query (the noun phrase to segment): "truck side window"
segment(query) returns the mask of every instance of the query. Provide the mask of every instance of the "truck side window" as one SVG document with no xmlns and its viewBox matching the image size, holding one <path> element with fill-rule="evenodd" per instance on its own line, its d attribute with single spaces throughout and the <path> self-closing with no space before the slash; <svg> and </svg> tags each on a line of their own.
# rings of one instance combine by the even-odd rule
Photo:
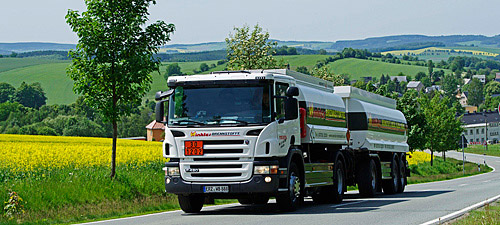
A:
<svg viewBox="0 0 500 225">
<path fill-rule="evenodd" d="M 285 108 L 284 110 L 285 105 L 285 103 L 284 105 L 285 99 L 283 98 L 275 98 L 276 100 L 276 118 L 274 119 L 279 119 L 285 117 Z M 284 83 L 278 83 L 277 81 L 275 91 L 275 96 L 286 96 L 286 91 L 289 86 L 288 84 Z"/>
</svg>

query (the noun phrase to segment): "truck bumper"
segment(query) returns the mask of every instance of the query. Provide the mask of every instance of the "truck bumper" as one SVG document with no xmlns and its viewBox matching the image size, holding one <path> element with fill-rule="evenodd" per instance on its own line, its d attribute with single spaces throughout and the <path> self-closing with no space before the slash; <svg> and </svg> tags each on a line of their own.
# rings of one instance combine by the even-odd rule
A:
<svg viewBox="0 0 500 225">
<path fill-rule="evenodd" d="M 224 195 L 242 194 L 265 193 L 277 193 L 278 189 L 279 183 L 278 175 L 254 175 L 252 178 L 246 181 L 239 182 L 209 183 L 189 182 L 184 180 L 180 177 L 165 176 L 165 190 L 170 193 L 177 194 L 183 194 L 204 193 L 204 186 L 229 186 L 229 193 L 207 193 L 205 194 Z M 271 177 L 271 182 L 265 182 L 265 177 Z"/>
</svg>

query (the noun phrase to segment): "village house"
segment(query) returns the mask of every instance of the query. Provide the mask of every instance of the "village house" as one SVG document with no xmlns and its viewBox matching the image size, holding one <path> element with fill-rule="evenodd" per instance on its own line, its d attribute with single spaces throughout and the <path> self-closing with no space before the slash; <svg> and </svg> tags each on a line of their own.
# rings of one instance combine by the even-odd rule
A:
<svg viewBox="0 0 500 225">
<path fill-rule="evenodd" d="M 473 78 L 476 78 L 480 80 L 481 82 L 481 83 L 485 84 L 486 82 L 486 75 L 473 75 L 472 79 Z"/>
<path fill-rule="evenodd" d="M 159 123 L 155 120 L 153 121 L 145 127 L 147 130 L 147 141 L 162 141 L 164 138 L 165 126 L 163 123 Z"/>
<path fill-rule="evenodd" d="M 407 89 L 410 90 L 417 90 L 415 91 L 420 92 L 423 88 L 424 90 L 424 86 L 422 82 L 420 81 L 410 81 L 407 85 Z"/>
</svg>

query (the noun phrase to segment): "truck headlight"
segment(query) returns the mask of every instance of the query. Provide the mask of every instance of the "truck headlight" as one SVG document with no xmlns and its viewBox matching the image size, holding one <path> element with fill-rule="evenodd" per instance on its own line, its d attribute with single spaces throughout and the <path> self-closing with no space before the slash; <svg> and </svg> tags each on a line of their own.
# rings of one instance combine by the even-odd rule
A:
<svg viewBox="0 0 500 225">
<path fill-rule="evenodd" d="M 255 166 L 254 169 L 254 174 L 277 174 L 278 172 L 279 166 L 277 165 L 273 165 L 269 166 Z"/>
<path fill-rule="evenodd" d="M 255 166 L 254 169 L 254 174 L 268 174 L 270 173 L 270 169 L 269 166 Z"/>
<path fill-rule="evenodd" d="M 179 167 L 166 167 L 162 169 L 165 171 L 165 175 L 168 176 L 180 176 L 180 171 Z"/>
</svg>

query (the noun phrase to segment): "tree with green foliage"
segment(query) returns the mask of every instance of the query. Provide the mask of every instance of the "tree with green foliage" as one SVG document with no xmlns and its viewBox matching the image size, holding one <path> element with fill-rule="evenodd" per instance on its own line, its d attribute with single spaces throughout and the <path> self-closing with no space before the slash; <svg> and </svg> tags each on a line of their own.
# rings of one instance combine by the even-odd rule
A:
<svg viewBox="0 0 500 225">
<path fill-rule="evenodd" d="M 458 147 L 460 137 L 463 130 L 460 119 L 456 117 L 456 109 L 448 106 L 449 98 L 447 97 L 442 98 L 439 94 L 436 94 L 431 100 L 425 95 L 420 100 L 420 105 L 422 106 L 427 126 L 427 133 L 425 133 L 426 138 L 426 142 L 425 146 L 431 151 L 431 167 L 433 164 L 433 158 L 434 152 L 443 152 L 450 150 L 457 149 Z"/>
<path fill-rule="evenodd" d="M 11 84 L 3 82 L 0 82 L 0 103 L 6 102 L 12 100 L 12 99 L 14 96 L 16 90 L 15 89 Z"/>
<path fill-rule="evenodd" d="M 407 121 L 407 128 L 408 140 L 407 142 L 410 147 L 410 151 L 417 149 L 425 149 L 426 139 L 426 135 L 425 137 L 427 126 L 425 116 L 423 111 L 418 102 L 418 92 L 415 90 L 409 90 L 404 93 L 402 97 L 397 100 L 397 109 L 401 111 L 404 115 Z"/>
<path fill-rule="evenodd" d="M 46 104 L 47 99 L 43 90 L 40 83 L 38 82 L 28 85 L 27 83 L 23 82 L 22 82 L 20 86 L 16 91 L 14 100 L 26 107 L 35 108 L 37 109 Z"/>
<path fill-rule="evenodd" d="M 429 77 L 425 76 L 427 77 L 423 77 L 421 80 L 421 81 L 425 88 L 426 87 L 431 87 L 432 85 L 432 83 Z"/>
<path fill-rule="evenodd" d="M 415 80 L 420 81 L 421 81 L 422 78 L 426 77 L 426 74 L 423 72 L 418 72 L 415 76 Z"/>
<path fill-rule="evenodd" d="M 355 82 L 352 86 L 357 88 L 365 90 L 364 89 L 366 88 L 366 84 L 361 80 L 359 80 Z"/>
<path fill-rule="evenodd" d="M 302 66 L 300 66 L 296 68 L 296 71 L 302 73 L 306 74 L 310 74 L 307 68 L 308 67 Z"/>
<path fill-rule="evenodd" d="M 227 47 L 227 54 L 228 60 L 227 69 L 232 70 L 259 69 L 271 69 L 278 68 L 283 66 L 283 62 L 278 62 L 273 56 L 273 49 L 278 43 L 269 41 L 269 32 L 263 32 L 262 28 L 256 24 L 251 32 L 249 26 L 246 25 L 241 28 L 234 27 L 235 34 L 229 34 L 229 37 L 225 39 Z"/>
<path fill-rule="evenodd" d="M 344 76 L 337 74 L 335 74 L 329 70 L 328 69 L 326 66 L 324 66 L 320 68 L 314 68 L 311 70 L 311 74 L 316 77 L 333 82 L 335 86 L 340 86 L 345 84 L 346 80 Z"/>
<path fill-rule="evenodd" d="M 168 64 L 166 67 L 166 72 L 164 76 L 165 80 L 167 80 L 169 76 L 171 76 L 182 75 L 181 68 L 178 64 L 179 63 L 174 63 L 172 64 Z"/>
<path fill-rule="evenodd" d="M 442 82 L 441 88 L 445 93 L 445 95 L 451 99 L 457 94 L 458 87 L 459 83 L 459 81 L 454 75 L 450 74 L 444 76 L 441 82 Z"/>
<path fill-rule="evenodd" d="M 500 94 L 500 83 L 494 80 L 487 83 L 484 88 L 484 95 L 487 96 L 491 96 L 495 94 Z"/>
<path fill-rule="evenodd" d="M 428 73 L 429 77 L 432 83 L 433 79 L 433 73 L 434 65 L 432 61 L 433 60 L 429 60 L 427 61 Z"/>
<path fill-rule="evenodd" d="M 376 90 L 375 83 L 372 81 L 370 81 L 366 84 L 365 89 L 365 90 L 371 92 L 375 92 Z"/>
<path fill-rule="evenodd" d="M 488 110 L 496 110 L 500 103 L 500 96 L 493 97 L 489 95 L 486 95 L 484 104 L 481 104 L 479 108 L 479 111 Z"/>
<path fill-rule="evenodd" d="M 209 70 L 210 69 L 208 65 L 205 63 L 201 63 L 199 68 L 201 72 L 204 72 Z"/>
<path fill-rule="evenodd" d="M 174 25 L 159 21 L 146 26 L 149 5 L 157 3 L 153 0 L 126 0 L 122 1 L 114 0 L 85 0 L 87 11 L 80 15 L 78 11 L 68 10 L 66 21 L 80 39 L 75 49 L 69 52 L 72 62 L 67 71 L 68 75 L 74 82 L 74 91 L 84 97 L 86 103 L 100 113 L 105 121 L 111 123 L 113 131 L 112 137 L 111 168 L 110 178 L 114 178 L 116 169 L 116 142 L 118 134 L 117 124 L 121 117 L 130 114 L 132 106 L 141 102 L 143 96 L 149 91 L 152 80 L 150 73 L 159 70 L 160 61 L 153 56 L 158 52 L 158 47 L 167 43 L 170 39 L 170 35 L 175 29 Z"/>
<path fill-rule="evenodd" d="M 467 104 L 475 106 L 479 106 L 483 101 L 484 97 L 483 88 L 483 86 L 480 80 L 476 78 L 473 78 L 470 82 L 469 84 L 465 85 L 464 90 L 468 91 L 468 95 Z"/>
</svg>

